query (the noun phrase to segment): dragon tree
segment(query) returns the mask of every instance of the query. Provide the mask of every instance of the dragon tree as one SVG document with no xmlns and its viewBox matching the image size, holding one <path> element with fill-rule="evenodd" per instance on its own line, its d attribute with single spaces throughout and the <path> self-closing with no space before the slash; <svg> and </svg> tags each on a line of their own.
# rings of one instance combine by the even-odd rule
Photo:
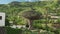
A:
<svg viewBox="0 0 60 34">
<path fill-rule="evenodd" d="M 27 18 L 25 19 L 29 19 L 28 20 L 29 29 L 33 29 L 32 23 L 33 25 L 33 20 L 37 20 L 41 18 L 42 18 L 42 13 L 39 12 L 34 10 L 28 10 L 30 11 L 26 11 L 22 12 L 22 17 Z"/>
</svg>

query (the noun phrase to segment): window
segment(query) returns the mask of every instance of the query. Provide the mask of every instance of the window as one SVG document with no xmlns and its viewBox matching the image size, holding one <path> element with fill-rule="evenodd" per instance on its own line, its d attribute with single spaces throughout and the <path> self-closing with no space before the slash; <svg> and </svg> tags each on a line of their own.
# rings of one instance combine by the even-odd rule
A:
<svg viewBox="0 0 60 34">
<path fill-rule="evenodd" d="M 2 16 L 0 16 L 0 20 L 2 20 Z"/>
</svg>

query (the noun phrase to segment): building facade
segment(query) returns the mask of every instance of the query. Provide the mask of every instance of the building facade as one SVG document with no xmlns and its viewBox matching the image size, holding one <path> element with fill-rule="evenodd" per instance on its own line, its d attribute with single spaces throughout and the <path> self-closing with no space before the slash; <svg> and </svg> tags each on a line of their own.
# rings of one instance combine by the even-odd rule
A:
<svg viewBox="0 0 60 34">
<path fill-rule="evenodd" d="M 0 26 L 5 26 L 5 13 L 1 12 L 0 13 Z"/>
</svg>

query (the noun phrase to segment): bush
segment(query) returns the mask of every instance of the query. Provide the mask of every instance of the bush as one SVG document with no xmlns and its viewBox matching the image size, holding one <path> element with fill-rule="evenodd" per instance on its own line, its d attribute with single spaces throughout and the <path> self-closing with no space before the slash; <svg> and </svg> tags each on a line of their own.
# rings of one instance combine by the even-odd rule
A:
<svg viewBox="0 0 60 34">
<path fill-rule="evenodd" d="M 20 29 L 15 29 L 8 27 L 6 27 L 6 33 L 9 34 L 21 34 L 22 30 Z"/>
</svg>

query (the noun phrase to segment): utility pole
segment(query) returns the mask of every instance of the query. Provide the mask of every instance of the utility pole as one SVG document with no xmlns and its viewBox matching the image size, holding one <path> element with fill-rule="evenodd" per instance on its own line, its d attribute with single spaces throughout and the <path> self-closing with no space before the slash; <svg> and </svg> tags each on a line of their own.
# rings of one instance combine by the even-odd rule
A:
<svg viewBox="0 0 60 34">
<path fill-rule="evenodd" d="M 48 14 L 48 7 L 46 7 L 46 21 L 47 19 L 46 24 L 46 30 L 48 30 L 48 25 L 47 24 L 49 23 Z"/>
</svg>

